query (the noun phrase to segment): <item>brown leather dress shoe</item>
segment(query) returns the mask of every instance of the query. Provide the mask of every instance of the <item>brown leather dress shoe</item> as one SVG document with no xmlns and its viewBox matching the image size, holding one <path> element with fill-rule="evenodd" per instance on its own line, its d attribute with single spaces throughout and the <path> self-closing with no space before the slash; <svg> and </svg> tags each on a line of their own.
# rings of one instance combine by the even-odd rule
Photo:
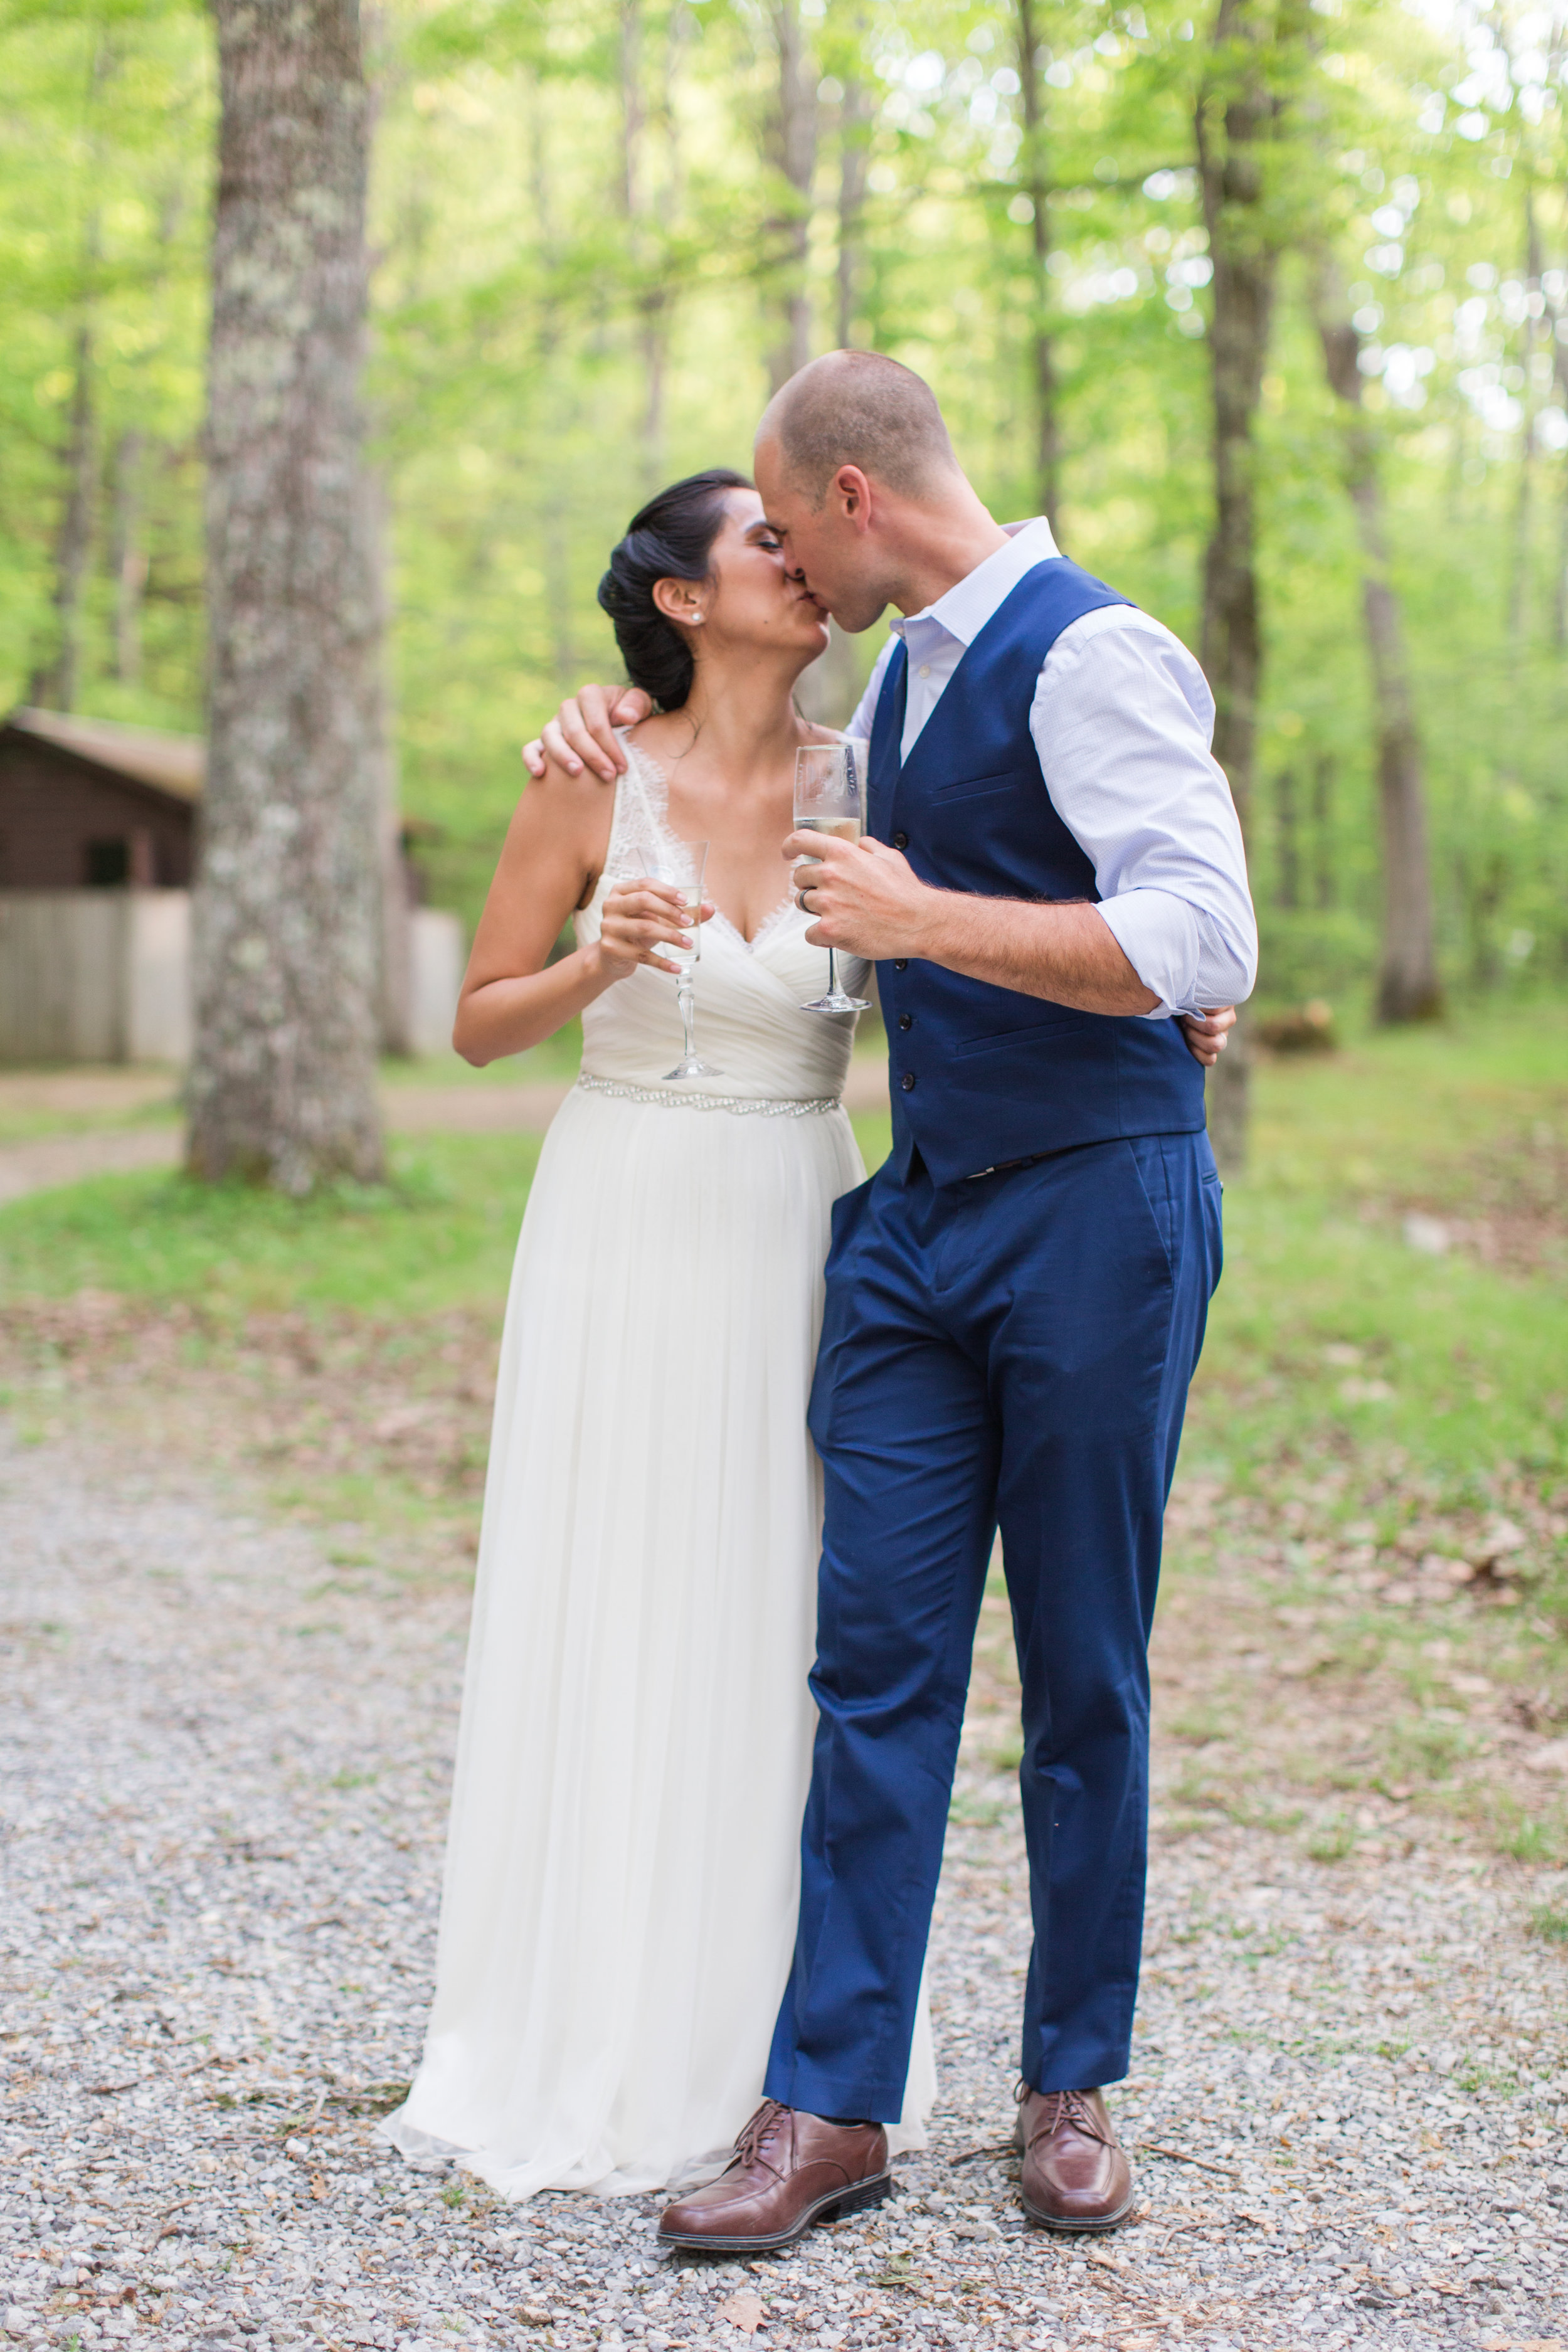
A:
<svg viewBox="0 0 1568 2352">
<path fill-rule="evenodd" d="M 740 2136 L 731 2162 L 717 2179 L 676 2201 L 663 2213 L 658 2236 L 662 2244 L 725 2252 L 767 2252 L 789 2244 L 813 2225 L 879 2202 L 892 2190 L 886 2131 L 879 2125 L 839 2125 L 771 2100 L 763 2102 Z"/>
<path fill-rule="evenodd" d="M 1100 2231 L 1113 2228 L 1127 2217 L 1134 2200 L 1130 2164 L 1115 2137 L 1102 2094 L 1097 2089 L 1060 2091 L 1044 2094 L 1027 2088 L 1021 2095 L 1016 2144 L 1023 2150 L 1022 2195 L 1026 2211 L 1033 2222 L 1059 2231 Z"/>
</svg>

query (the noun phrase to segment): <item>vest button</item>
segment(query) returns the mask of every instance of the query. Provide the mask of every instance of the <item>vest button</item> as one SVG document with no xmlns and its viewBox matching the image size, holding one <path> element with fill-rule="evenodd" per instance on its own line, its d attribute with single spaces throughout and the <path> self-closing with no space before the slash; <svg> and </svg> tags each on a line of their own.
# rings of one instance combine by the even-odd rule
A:
<svg viewBox="0 0 1568 2352">
<path fill-rule="evenodd" d="M 901 1089 L 906 1093 L 913 1090 L 916 1083 L 915 1074 L 911 1072 L 905 1072 L 902 1076 L 900 1082 Z"/>
<path fill-rule="evenodd" d="M 898 1027 L 900 1031 L 907 1032 L 911 1028 L 913 1016 L 907 1012 L 899 1016 Z"/>
<path fill-rule="evenodd" d="M 893 846 L 900 852 L 908 848 L 908 835 L 901 830 L 894 833 L 891 838 Z"/>
<path fill-rule="evenodd" d="M 908 959 L 895 959 L 893 967 L 896 971 L 901 973 L 908 970 Z"/>
</svg>

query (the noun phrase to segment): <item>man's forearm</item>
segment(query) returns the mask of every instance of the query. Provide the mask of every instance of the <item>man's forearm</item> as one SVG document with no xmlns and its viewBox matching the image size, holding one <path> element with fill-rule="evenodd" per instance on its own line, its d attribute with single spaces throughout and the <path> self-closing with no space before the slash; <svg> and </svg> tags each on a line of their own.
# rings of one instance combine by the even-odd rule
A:
<svg viewBox="0 0 1568 2352">
<path fill-rule="evenodd" d="M 800 858 L 796 879 L 802 908 L 816 919 L 807 940 L 873 960 L 921 959 L 998 986 L 1093 1013 L 1129 1015 L 1151 1013 L 1161 1001 L 1140 977 L 1096 906 L 1089 902 L 1029 902 L 949 892 L 921 882 L 900 850 L 871 838 L 850 844 L 797 832 L 784 843 L 784 855 Z"/>
<path fill-rule="evenodd" d="M 1100 1014 L 1132 1015 L 1152 1012 L 1160 1001 L 1141 979 L 1093 903 L 1041 904 L 928 890 L 918 928 L 921 943 L 910 952 L 951 970 L 998 986 Z"/>
</svg>

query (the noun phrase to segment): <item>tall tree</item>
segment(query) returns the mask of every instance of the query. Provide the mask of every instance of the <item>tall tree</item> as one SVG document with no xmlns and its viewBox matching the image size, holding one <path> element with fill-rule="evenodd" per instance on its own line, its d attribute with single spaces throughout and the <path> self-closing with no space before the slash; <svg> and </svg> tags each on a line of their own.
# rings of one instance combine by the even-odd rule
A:
<svg viewBox="0 0 1568 2352">
<path fill-rule="evenodd" d="M 836 348 L 846 349 L 852 342 L 858 303 L 864 256 L 864 220 L 872 107 L 865 82 L 857 73 L 844 80 L 839 119 L 840 163 L 837 270 Z"/>
<path fill-rule="evenodd" d="M 380 604 L 360 392 L 367 290 L 364 215 L 370 123 L 357 0 L 297 0 L 286 10 L 215 0 L 222 109 L 213 247 L 207 433 L 209 748 L 195 928 L 196 1043 L 190 1081 L 189 1167 L 209 1180 L 235 1173 L 299 1194 L 339 1174 L 374 1181 L 384 1168 L 374 1079 L 379 1020 L 378 839 L 384 774 L 380 669 Z"/>
<path fill-rule="evenodd" d="M 1216 701 L 1215 754 L 1228 778 L 1245 835 L 1250 820 L 1255 772 L 1257 719 L 1264 656 L 1257 572 L 1257 455 L 1255 436 L 1282 236 L 1279 208 L 1268 167 L 1283 100 L 1274 76 L 1281 42 L 1294 32 L 1293 0 L 1218 0 L 1206 68 L 1195 107 L 1196 153 L 1212 271 L 1211 368 L 1214 520 L 1204 564 L 1201 657 Z M 1210 1127 L 1221 1163 L 1234 1170 L 1245 1163 L 1249 1113 L 1249 1059 L 1243 1024 L 1216 1067 L 1210 1100 Z"/>
<path fill-rule="evenodd" d="M 62 458 L 62 496 L 54 544 L 50 644 L 29 681 L 28 699 L 36 705 L 69 711 L 75 708 L 80 653 L 81 597 L 92 545 L 99 454 L 96 391 L 95 305 L 101 258 L 102 216 L 97 184 L 91 188 L 81 238 L 72 342 L 71 393 Z M 86 146 L 89 172 L 95 181 L 99 152 L 99 100 L 116 59 L 100 29 L 93 28 L 86 99 Z"/>
<path fill-rule="evenodd" d="M 1442 1010 L 1436 957 L 1426 804 L 1422 753 L 1399 599 L 1390 575 L 1387 530 L 1376 434 L 1363 401 L 1363 345 L 1336 264 L 1329 255 L 1318 256 L 1313 280 L 1314 310 L 1328 378 L 1340 408 L 1345 482 L 1354 509 L 1361 553 L 1363 614 L 1376 719 L 1384 901 L 1383 944 L 1377 986 L 1377 1017 L 1387 1024 L 1431 1019 Z"/>
<path fill-rule="evenodd" d="M 1030 370 L 1035 415 L 1035 443 L 1037 509 L 1057 530 L 1059 491 L 1060 435 L 1057 375 L 1050 318 L 1050 224 L 1048 204 L 1051 178 L 1047 154 L 1041 44 L 1037 0 L 1017 0 L 1018 69 L 1021 82 L 1025 138 L 1019 163 L 1019 184 L 1031 204 L 1032 291 L 1033 315 L 1030 337 Z"/>
<path fill-rule="evenodd" d="M 142 486 L 145 436 L 134 426 L 121 434 L 115 447 L 112 467 L 113 488 L 111 570 L 115 591 L 115 674 L 121 685 L 139 686 L 142 673 L 142 601 L 149 566 L 142 539 Z"/>
<path fill-rule="evenodd" d="M 764 227 L 772 260 L 768 280 L 774 323 L 767 358 L 771 389 L 776 391 L 811 358 L 811 310 L 807 272 L 812 192 L 817 145 L 816 90 L 799 0 L 771 0 L 770 9 L 777 70 L 773 100 L 768 112 L 764 146 L 773 172 L 776 199 Z"/>
<path fill-rule="evenodd" d="M 1552 614 L 1552 644 L 1558 655 L 1568 648 L 1568 466 L 1564 467 L 1560 496 L 1559 541 L 1555 562 Z M 1552 311 L 1553 329 L 1553 365 L 1559 401 L 1568 408 L 1568 304 L 1559 304 Z"/>
<path fill-rule="evenodd" d="M 664 475 L 665 392 L 670 328 L 668 289 L 659 265 L 662 251 L 656 231 L 650 151 L 650 78 L 647 13 L 643 0 L 620 0 L 619 71 L 622 121 L 620 204 L 626 229 L 629 262 L 636 287 L 635 299 L 644 385 L 641 449 L 644 483 L 650 491 L 658 486 Z M 668 80 L 673 67 L 673 36 L 667 54 L 664 117 L 667 132 L 673 131 Z"/>
<path fill-rule="evenodd" d="M 1512 665 L 1518 672 L 1529 624 L 1528 595 L 1535 499 L 1537 392 L 1533 362 L 1543 322 L 1543 262 L 1535 194 L 1525 163 L 1523 202 L 1524 289 L 1529 306 L 1521 331 L 1524 383 L 1521 387 L 1521 450 L 1510 569 L 1506 628 Z"/>
<path fill-rule="evenodd" d="M 38 664 L 29 683 L 28 698 L 35 705 L 69 712 L 75 708 L 79 668 L 81 593 L 92 542 L 98 449 L 94 394 L 95 351 L 89 296 L 85 291 L 73 341 L 72 386 L 62 465 L 62 501 L 55 537 L 50 621 L 52 640 L 48 653 Z"/>
</svg>

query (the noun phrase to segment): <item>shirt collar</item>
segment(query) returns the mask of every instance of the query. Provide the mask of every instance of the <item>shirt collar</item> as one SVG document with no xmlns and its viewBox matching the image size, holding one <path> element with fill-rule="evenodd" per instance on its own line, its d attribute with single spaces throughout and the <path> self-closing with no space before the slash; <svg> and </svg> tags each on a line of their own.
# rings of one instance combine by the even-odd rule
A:
<svg viewBox="0 0 1568 2352">
<path fill-rule="evenodd" d="M 936 627 L 967 648 L 1022 579 L 1039 563 L 1060 554 L 1047 520 L 1041 517 L 1005 526 L 1009 544 L 995 551 L 934 603 L 913 615 L 893 617 L 891 630 L 902 637 L 911 631 Z"/>
</svg>

